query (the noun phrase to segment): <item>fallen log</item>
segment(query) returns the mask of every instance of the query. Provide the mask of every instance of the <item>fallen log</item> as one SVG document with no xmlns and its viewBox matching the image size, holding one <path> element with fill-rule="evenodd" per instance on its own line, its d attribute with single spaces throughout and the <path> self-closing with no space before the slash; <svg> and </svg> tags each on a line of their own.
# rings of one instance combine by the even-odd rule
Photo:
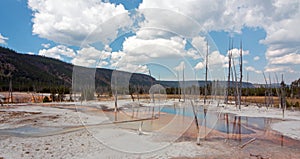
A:
<svg viewBox="0 0 300 159">
<path fill-rule="evenodd" d="M 258 155 L 252 154 L 250 153 L 251 158 L 252 157 L 255 157 L 259 159 L 269 159 L 269 157 L 262 157 L 262 155 Z"/>
<path fill-rule="evenodd" d="M 242 148 L 243 148 L 249 144 L 255 141 L 256 139 L 257 138 L 252 138 L 252 139 L 248 141 L 239 147 Z"/>
</svg>

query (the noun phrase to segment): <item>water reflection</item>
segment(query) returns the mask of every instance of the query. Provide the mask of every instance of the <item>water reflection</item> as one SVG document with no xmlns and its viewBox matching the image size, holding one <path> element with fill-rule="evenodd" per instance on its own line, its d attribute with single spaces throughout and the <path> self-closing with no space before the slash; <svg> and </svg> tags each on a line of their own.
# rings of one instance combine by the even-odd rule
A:
<svg viewBox="0 0 300 159">
<path fill-rule="evenodd" d="M 202 130 L 205 131 L 204 134 L 208 135 L 213 128 L 214 132 L 210 134 L 217 139 L 234 139 L 232 140 L 225 140 L 228 141 L 239 142 L 235 144 L 241 144 L 254 138 L 258 139 L 254 142 L 260 142 L 273 144 L 278 145 L 282 147 L 290 147 L 300 149 L 299 141 L 294 140 L 279 133 L 271 129 L 271 124 L 280 121 L 279 119 L 259 117 L 250 117 L 238 116 L 234 114 L 226 113 L 218 113 L 210 111 L 204 113 L 203 109 L 204 108 L 200 107 L 198 113 L 198 117 L 197 115 L 199 125 L 202 126 Z M 165 107 L 162 110 L 162 112 L 173 114 L 178 114 L 182 115 L 186 117 L 190 117 L 194 118 L 193 112 L 191 108 L 187 107 L 183 108 Z M 204 140 L 208 136 L 202 136 Z"/>
<path fill-rule="evenodd" d="M 230 134 L 235 134 L 233 135 L 240 134 L 250 134 L 255 133 L 254 131 L 249 129 L 242 125 L 242 122 L 245 122 L 243 117 L 234 116 L 233 114 L 219 114 L 215 112 L 203 112 L 203 110 L 201 114 L 201 112 L 197 114 L 198 120 L 199 125 L 212 129 L 225 133 Z M 186 108 L 180 108 L 176 109 L 169 107 L 164 107 L 161 112 L 164 112 L 172 114 L 177 114 L 185 116 L 192 117 L 194 116 L 193 113 L 192 109 L 188 107 Z M 206 131 L 205 134 L 207 134 Z M 248 124 L 250 123 L 249 121 Z"/>
</svg>

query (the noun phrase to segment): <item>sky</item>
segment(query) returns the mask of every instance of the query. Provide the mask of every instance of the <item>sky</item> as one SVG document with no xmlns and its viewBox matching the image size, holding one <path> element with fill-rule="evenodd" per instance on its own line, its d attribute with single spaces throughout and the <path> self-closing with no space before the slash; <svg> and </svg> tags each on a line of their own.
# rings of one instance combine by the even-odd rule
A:
<svg viewBox="0 0 300 159">
<path fill-rule="evenodd" d="M 298 27 L 300 23 L 300 0 L 294 0 L 214 0 L 210 1 L 202 0 L 127 0 L 74 0 L 70 1 L 52 0 L 0 0 L 0 15 L 1 20 L 0 31 L 0 45 L 13 49 L 20 53 L 40 55 L 55 58 L 76 65 L 91 67 L 99 67 L 122 70 L 131 72 L 149 74 L 160 80 L 176 80 L 183 77 L 183 71 L 186 79 L 204 80 L 206 60 L 205 56 L 208 51 L 208 67 L 210 80 L 223 80 L 227 79 L 229 52 L 233 54 L 234 68 L 239 79 L 240 60 L 239 56 L 241 48 L 243 56 L 243 80 L 255 83 L 265 83 L 264 74 L 267 80 L 276 83 L 276 76 L 281 79 L 282 73 L 287 84 L 299 78 L 300 74 L 300 33 Z"/>
</svg>

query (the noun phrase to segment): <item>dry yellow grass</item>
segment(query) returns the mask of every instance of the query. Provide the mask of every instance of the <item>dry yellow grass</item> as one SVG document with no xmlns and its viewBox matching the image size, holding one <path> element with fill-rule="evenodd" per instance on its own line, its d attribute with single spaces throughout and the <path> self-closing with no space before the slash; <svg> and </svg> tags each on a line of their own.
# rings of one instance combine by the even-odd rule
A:
<svg viewBox="0 0 300 159">
<path fill-rule="evenodd" d="M 43 98 L 47 94 L 41 94 L 29 92 L 14 92 L 14 102 L 16 103 L 20 103 L 33 102 L 38 103 L 42 102 Z M 265 104 L 266 100 L 264 96 L 243 96 L 242 98 L 242 102 L 245 103 L 250 103 Z M 150 95 L 148 94 L 139 94 L 141 95 L 134 94 L 133 96 L 135 100 L 138 100 L 138 98 L 142 100 L 150 100 Z M 98 101 L 110 101 L 114 100 L 114 96 L 104 95 L 97 98 Z M 273 106 L 278 107 L 280 103 L 280 99 L 278 97 L 274 96 L 273 98 L 272 96 L 273 103 L 272 101 Z M 287 98 L 287 102 L 291 105 L 295 105 L 296 102 L 300 103 L 300 99 L 295 99 Z M 167 97 L 169 99 L 179 99 L 183 96 L 176 94 L 168 94 Z M 127 99 L 131 100 L 132 99 L 130 95 L 124 95 L 122 96 L 118 96 L 118 99 Z M 211 96 L 207 96 L 208 99 L 215 98 L 222 100 L 224 100 L 224 96 L 215 96 L 217 97 Z M 0 94 L 4 95 L 5 97 L 9 96 L 8 92 L 1 92 Z M 232 96 L 228 96 L 230 101 L 234 101 L 236 97 Z M 203 97 L 202 95 L 197 97 L 201 100 L 205 99 L 204 98 L 204 96 Z M 193 96 L 194 97 L 187 95 L 185 96 L 188 98 L 196 98 Z M 6 104 L 8 101 L 8 97 L 5 101 Z"/>
</svg>

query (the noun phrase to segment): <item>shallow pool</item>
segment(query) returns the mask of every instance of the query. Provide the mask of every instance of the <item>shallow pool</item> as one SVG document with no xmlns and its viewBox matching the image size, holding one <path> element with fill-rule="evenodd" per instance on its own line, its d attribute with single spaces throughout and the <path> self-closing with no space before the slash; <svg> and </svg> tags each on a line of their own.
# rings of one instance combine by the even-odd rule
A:
<svg viewBox="0 0 300 159">
<path fill-rule="evenodd" d="M 250 117 L 235 116 L 234 114 L 226 114 L 219 112 L 211 112 L 209 111 L 205 114 L 203 110 L 203 107 L 199 107 L 199 108 L 196 112 L 199 125 L 207 127 L 224 133 L 233 134 L 251 134 L 256 132 L 248 128 L 259 129 L 264 129 L 266 126 L 265 122 L 271 119 L 260 118 Z M 192 108 L 192 107 L 181 108 L 167 107 L 162 107 L 161 111 L 166 113 L 179 115 L 191 117 L 194 117 L 194 112 Z"/>
<path fill-rule="evenodd" d="M 63 131 L 64 130 L 63 128 L 53 127 L 35 127 L 31 125 L 27 125 L 23 126 L 15 128 L 4 129 L 0 129 L 0 135 L 9 135 L 21 137 L 32 136 L 46 136 L 51 134 L 55 132 Z"/>
</svg>

